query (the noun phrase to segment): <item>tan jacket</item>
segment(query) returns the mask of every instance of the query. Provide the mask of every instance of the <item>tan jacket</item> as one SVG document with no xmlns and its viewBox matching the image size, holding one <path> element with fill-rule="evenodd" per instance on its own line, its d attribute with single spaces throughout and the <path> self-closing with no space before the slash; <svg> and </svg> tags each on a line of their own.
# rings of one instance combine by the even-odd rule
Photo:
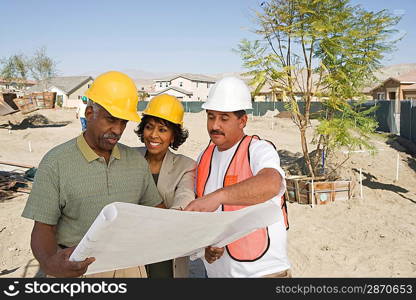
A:
<svg viewBox="0 0 416 300">
<path fill-rule="evenodd" d="M 168 150 L 163 160 L 158 179 L 157 188 L 162 199 L 167 208 L 184 209 L 190 201 L 195 200 L 194 185 L 196 166 L 196 162 L 192 159 L 186 156 L 180 154 L 176 154 Z M 174 277 L 179 278 L 188 277 L 188 269 L 189 257 L 174 258 Z M 144 156 L 146 152 L 146 147 L 138 147 L 138 151 Z"/>
</svg>

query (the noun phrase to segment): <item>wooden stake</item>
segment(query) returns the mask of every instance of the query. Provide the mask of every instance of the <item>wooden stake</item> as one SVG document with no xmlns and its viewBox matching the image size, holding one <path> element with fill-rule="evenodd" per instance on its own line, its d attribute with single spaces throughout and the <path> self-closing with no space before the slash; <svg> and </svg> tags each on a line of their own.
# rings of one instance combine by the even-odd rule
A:
<svg viewBox="0 0 416 300">
<path fill-rule="evenodd" d="M 399 171 L 400 157 L 399 153 L 397 153 L 396 168 L 396 176 L 395 181 L 398 182 L 399 178 Z"/>
<path fill-rule="evenodd" d="M 33 167 L 34 167 L 34 166 L 22 164 L 14 163 L 15 162 L 10 162 L 0 161 L 0 164 L 15 166 L 25 168 L 29 168 L 29 169 Z"/>
<path fill-rule="evenodd" d="M 360 175 L 359 179 L 360 183 L 360 198 L 363 199 L 363 194 L 362 179 L 362 170 L 360 167 Z"/>
<path fill-rule="evenodd" d="M 28 141 L 29 152 L 32 152 L 31 141 Z"/>
<path fill-rule="evenodd" d="M 314 199 L 315 201 L 314 192 L 314 181 L 312 178 L 311 185 L 311 203 L 313 209 L 314 206 Z"/>
</svg>

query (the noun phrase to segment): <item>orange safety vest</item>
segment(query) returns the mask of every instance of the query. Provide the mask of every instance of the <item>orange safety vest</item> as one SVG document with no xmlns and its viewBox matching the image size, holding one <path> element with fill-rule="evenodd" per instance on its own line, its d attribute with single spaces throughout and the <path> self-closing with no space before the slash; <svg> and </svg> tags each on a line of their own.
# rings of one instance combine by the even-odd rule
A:
<svg viewBox="0 0 416 300">
<path fill-rule="evenodd" d="M 261 258 L 268 250 L 270 243 L 270 239 L 268 233 L 268 227 L 257 230 L 226 246 L 229 256 L 235 260 L 246 262 L 254 261 Z M 242 181 L 253 176 L 250 166 L 250 158 L 249 149 L 252 139 L 261 139 L 257 136 L 246 136 L 240 142 L 227 169 L 223 182 L 223 187 L 228 186 Z M 211 162 L 215 145 L 211 141 L 209 145 L 205 150 L 201 156 L 197 169 L 196 192 L 198 197 L 202 197 L 204 194 L 205 187 L 211 172 Z M 286 229 L 289 229 L 286 204 L 283 196 L 281 208 L 283 213 Z M 232 211 L 241 209 L 247 206 L 231 205 L 222 205 L 222 211 Z M 273 143 L 269 142 L 274 146 Z"/>
</svg>

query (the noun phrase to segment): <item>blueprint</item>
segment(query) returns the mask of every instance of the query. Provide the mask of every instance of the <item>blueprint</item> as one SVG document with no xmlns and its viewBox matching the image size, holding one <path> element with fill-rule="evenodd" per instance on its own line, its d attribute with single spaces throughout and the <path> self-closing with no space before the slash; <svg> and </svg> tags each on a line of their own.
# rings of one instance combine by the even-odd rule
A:
<svg viewBox="0 0 416 300">
<path fill-rule="evenodd" d="M 263 203 L 251 206 L 236 211 L 226 212 L 192 212 L 151 207 L 119 202 L 112 203 L 104 207 L 70 257 L 70 261 L 81 261 L 88 257 L 95 257 L 96 261 L 89 266 L 86 275 L 158 262 L 184 256 L 190 256 L 192 260 L 202 255 L 205 247 L 210 246 L 222 247 L 238 239 L 259 228 L 265 227 L 278 221 L 281 216 L 279 207 L 273 201 L 267 201 Z"/>
</svg>

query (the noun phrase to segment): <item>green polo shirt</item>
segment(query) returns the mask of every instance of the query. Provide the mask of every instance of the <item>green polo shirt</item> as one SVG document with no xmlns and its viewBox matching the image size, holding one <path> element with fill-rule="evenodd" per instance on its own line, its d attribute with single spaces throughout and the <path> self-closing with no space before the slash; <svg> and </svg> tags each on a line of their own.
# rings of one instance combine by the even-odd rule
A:
<svg viewBox="0 0 416 300">
<path fill-rule="evenodd" d="M 49 151 L 43 158 L 38 167 L 30 195 L 21 216 L 43 223 L 57 226 L 57 243 L 68 247 L 78 244 L 104 206 L 113 202 L 124 202 L 152 206 L 156 206 L 162 202 L 146 161 L 136 150 L 119 143 L 113 148 L 108 165 L 103 157 L 99 157 L 89 146 L 82 135 L 56 147 Z"/>
</svg>

